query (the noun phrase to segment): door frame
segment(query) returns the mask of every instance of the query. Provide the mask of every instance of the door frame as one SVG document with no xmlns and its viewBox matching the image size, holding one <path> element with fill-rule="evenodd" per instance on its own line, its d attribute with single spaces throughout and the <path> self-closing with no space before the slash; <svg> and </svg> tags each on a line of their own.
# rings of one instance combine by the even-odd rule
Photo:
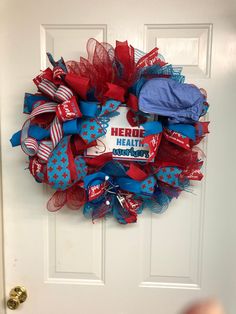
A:
<svg viewBox="0 0 236 314">
<path fill-rule="evenodd" d="M 3 208 L 2 187 L 2 165 L 1 152 L 0 155 L 0 314 L 4 314 L 6 309 L 5 302 L 5 284 L 4 265 L 4 245 L 3 224 Z M 0 4 L 1 19 L 0 20 L 0 37 L 3 48 L 4 46 L 5 35 L 4 20 L 3 18 L 4 14 L 4 9 L 6 6 L 6 1 L 1 1 Z M 3 101 L 1 93 L 1 89 L 3 81 L 3 74 L 1 74 L 0 77 L 0 106 L 2 109 L 2 103 Z M 4 58 L 4 54 L 3 49 L 1 49 L 0 54 L 0 62 L 3 62 Z M 0 144 L 1 142 L 1 130 L 0 132 Z M 1 126 L 1 121 L 0 123 L 0 128 Z M 0 117 L 1 119 L 1 114 Z"/>
<path fill-rule="evenodd" d="M 1 170 L 0 168 L 0 313 L 3 314 L 5 313 L 5 288 L 4 277 L 5 279 L 4 272 L 4 253 L 3 229 L 3 211 L 2 192 L 2 176 L 1 174 L 2 164 L 0 159 Z"/>
</svg>

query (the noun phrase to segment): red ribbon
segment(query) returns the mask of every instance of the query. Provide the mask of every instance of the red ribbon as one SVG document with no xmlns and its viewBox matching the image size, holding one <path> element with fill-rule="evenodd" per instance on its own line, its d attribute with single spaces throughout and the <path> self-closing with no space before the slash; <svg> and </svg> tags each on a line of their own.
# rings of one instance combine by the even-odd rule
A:
<svg viewBox="0 0 236 314">
<path fill-rule="evenodd" d="M 58 104 L 58 105 L 56 109 L 56 114 L 60 122 L 62 122 L 72 120 L 82 116 L 82 113 L 81 113 L 78 105 L 75 96 L 72 96 L 72 98 L 63 102 L 64 103 Z"/>
<path fill-rule="evenodd" d="M 48 68 L 43 71 L 37 76 L 33 79 L 34 84 L 37 86 L 41 83 L 43 79 L 46 79 L 50 81 L 53 81 L 53 71 L 49 68 Z"/>
<path fill-rule="evenodd" d="M 104 93 L 104 96 L 110 99 L 112 99 L 120 101 L 123 103 L 125 100 L 124 96 L 125 94 L 125 90 L 124 88 L 119 86 L 115 84 L 109 83 L 107 83 L 108 90 Z"/>
<path fill-rule="evenodd" d="M 127 106 L 131 108 L 133 111 L 137 112 L 139 110 L 138 103 L 138 99 L 135 95 L 130 93 L 128 96 L 127 102 Z"/>
<path fill-rule="evenodd" d="M 89 88 L 89 79 L 80 76 L 72 73 L 68 73 L 65 77 L 65 82 L 77 93 L 84 99 L 88 98 L 87 97 L 87 93 Z"/>
<path fill-rule="evenodd" d="M 156 47 L 148 53 L 144 55 L 144 56 L 140 58 L 137 64 L 137 69 L 139 69 L 147 66 L 151 66 L 155 64 L 160 64 L 158 65 L 163 66 L 167 64 L 167 63 L 162 61 L 162 60 L 158 58 L 158 48 Z"/>
<path fill-rule="evenodd" d="M 118 41 L 116 41 L 115 55 L 117 60 L 122 64 L 122 76 L 123 82 L 126 88 L 132 85 L 133 81 L 134 81 L 134 77 L 136 70 L 134 55 L 134 48 L 131 46 L 129 46 L 127 41 L 122 42 Z"/>
<path fill-rule="evenodd" d="M 96 157 L 97 158 L 84 158 L 85 161 L 88 166 L 95 167 L 100 167 L 102 166 L 109 161 L 111 161 L 113 159 L 111 151 L 110 153 L 105 153 Z"/>
<path fill-rule="evenodd" d="M 163 133 L 167 140 L 187 150 L 191 150 L 190 143 L 190 139 L 187 137 L 181 136 L 183 135 L 179 133 L 169 129 L 165 128 L 163 132 Z"/>
<path fill-rule="evenodd" d="M 139 166 L 134 163 L 130 163 L 130 167 L 128 171 L 126 173 L 129 177 L 133 179 L 138 181 L 142 181 L 146 179 L 148 177 L 148 173 L 147 175 L 142 169 L 141 170 Z"/>
<path fill-rule="evenodd" d="M 157 151 L 159 147 L 161 141 L 162 135 L 162 133 L 158 133 L 160 134 L 152 134 L 145 137 L 144 138 L 142 141 L 142 144 L 147 144 L 149 147 L 149 155 L 148 162 L 153 162 L 157 154 Z"/>
</svg>

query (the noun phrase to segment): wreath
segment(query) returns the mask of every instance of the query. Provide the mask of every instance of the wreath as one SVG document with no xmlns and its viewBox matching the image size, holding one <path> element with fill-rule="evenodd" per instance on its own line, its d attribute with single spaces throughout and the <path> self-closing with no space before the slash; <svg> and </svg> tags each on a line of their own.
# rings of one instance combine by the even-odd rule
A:
<svg viewBox="0 0 236 314">
<path fill-rule="evenodd" d="M 137 222 L 137 216 L 146 206 L 156 213 L 163 212 L 173 198 L 177 198 L 182 191 L 189 191 L 191 180 L 201 180 L 203 176 L 201 172 L 204 154 L 197 146 L 208 132 L 208 123 L 201 118 L 205 115 L 209 106 L 206 99 L 206 91 L 191 84 L 186 84 L 180 68 L 167 63 L 156 47 L 146 54 L 125 42 L 117 41 L 115 47 L 107 43 L 102 43 L 90 38 L 87 43 L 87 58 L 80 57 L 80 61 L 55 61 L 50 53 L 46 53 L 53 68 L 48 68 L 33 79 L 38 92 L 25 94 L 23 112 L 28 116 L 21 130 L 14 134 L 11 139 L 12 146 L 20 146 L 29 159 L 29 171 L 37 182 L 46 184 L 56 190 L 46 205 L 49 211 L 57 211 L 66 205 L 73 210 L 83 207 L 84 215 L 95 219 L 112 215 L 122 224 Z"/>
</svg>

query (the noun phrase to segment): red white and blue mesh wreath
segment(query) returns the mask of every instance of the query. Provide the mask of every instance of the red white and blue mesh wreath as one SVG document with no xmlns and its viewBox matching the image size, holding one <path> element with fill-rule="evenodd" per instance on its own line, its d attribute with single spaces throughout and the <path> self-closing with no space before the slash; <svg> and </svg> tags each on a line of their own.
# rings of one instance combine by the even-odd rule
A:
<svg viewBox="0 0 236 314">
<path fill-rule="evenodd" d="M 47 204 L 48 211 L 57 211 L 65 205 L 72 209 L 83 208 L 84 215 L 95 219 L 113 215 L 121 224 L 137 222 L 137 215 L 141 213 L 144 207 L 148 207 L 155 213 L 163 212 L 173 198 L 177 198 L 181 192 L 188 189 L 191 180 L 201 180 L 203 176 L 201 170 L 203 163 L 198 145 L 208 132 L 208 123 L 202 120 L 208 109 L 205 91 L 190 84 L 185 84 L 181 69 L 166 63 L 156 48 L 146 54 L 124 42 L 117 41 L 115 48 L 107 43 L 100 43 L 94 39 L 89 39 L 87 45 L 88 59 L 82 57 L 77 61 L 64 62 L 63 58 L 56 62 L 49 53 L 48 58 L 54 68 L 48 68 L 33 79 L 38 91 L 34 94 L 25 93 L 23 112 L 28 116 L 21 130 L 11 137 L 12 146 L 20 146 L 29 159 L 29 170 L 37 182 L 47 184 L 56 190 Z M 98 146 L 100 139 L 105 137 L 109 125 L 119 113 L 120 106 L 127 108 L 126 117 L 130 127 L 120 132 L 121 136 L 132 137 L 131 129 L 141 129 L 141 144 L 148 152 L 145 160 L 139 160 L 133 147 L 129 150 L 118 150 L 133 158 L 118 158 L 113 151 L 102 153 L 96 156 L 87 156 L 87 150 Z"/>
</svg>

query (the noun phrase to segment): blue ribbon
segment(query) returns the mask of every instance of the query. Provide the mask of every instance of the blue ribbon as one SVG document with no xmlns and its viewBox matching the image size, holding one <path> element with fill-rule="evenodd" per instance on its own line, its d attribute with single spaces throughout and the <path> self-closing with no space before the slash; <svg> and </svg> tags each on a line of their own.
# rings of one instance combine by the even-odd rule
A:
<svg viewBox="0 0 236 314">
<path fill-rule="evenodd" d="M 58 66 L 59 67 L 66 73 L 68 72 L 63 58 L 61 57 L 62 58 L 57 61 L 55 61 L 51 53 L 47 52 L 47 56 L 49 61 L 52 65 L 54 67 Z"/>
<path fill-rule="evenodd" d="M 44 100 L 45 101 L 50 101 L 49 98 L 43 95 L 34 95 L 29 93 L 25 93 L 24 102 L 24 108 L 23 112 L 28 114 L 31 113 L 34 108 L 37 107 L 37 102 Z"/>
<path fill-rule="evenodd" d="M 146 179 L 142 181 L 138 181 L 130 178 L 125 177 L 117 178 L 116 179 L 115 181 L 123 191 L 124 190 L 137 194 L 146 195 L 152 195 L 154 192 L 154 187 L 156 183 L 156 181 L 153 176 L 151 176 Z"/>
<path fill-rule="evenodd" d="M 126 176 L 126 170 L 123 165 L 119 162 L 114 160 L 111 161 L 106 163 L 101 169 L 101 171 L 106 173 L 107 175 L 117 177 L 122 177 Z"/>
<path fill-rule="evenodd" d="M 168 124 L 167 128 L 170 130 L 177 132 L 193 140 L 197 139 L 196 138 L 196 132 L 195 127 L 189 124 Z"/>
<path fill-rule="evenodd" d="M 50 131 L 42 128 L 36 125 L 31 125 L 29 129 L 29 136 L 34 138 L 39 141 L 50 136 Z M 15 133 L 10 140 L 12 147 L 14 147 L 20 145 L 21 141 L 21 131 L 19 131 Z"/>
<path fill-rule="evenodd" d="M 145 134 L 143 135 L 147 136 L 149 135 L 161 133 L 163 129 L 162 124 L 158 121 L 150 121 L 148 122 L 147 122 L 143 124 L 142 125 L 145 131 Z"/>
<path fill-rule="evenodd" d="M 62 126 L 63 128 L 64 135 L 79 134 L 81 129 L 80 123 L 79 119 L 76 119 L 72 120 L 64 122 Z"/>
<path fill-rule="evenodd" d="M 106 175 L 107 177 L 106 173 L 102 172 L 96 172 L 96 173 L 89 175 L 85 176 L 84 181 L 84 185 L 85 189 L 87 189 L 91 186 L 93 186 L 103 183 L 105 180 Z"/>
<path fill-rule="evenodd" d="M 98 109 L 99 102 L 80 101 L 79 104 L 80 110 L 83 115 L 83 116 L 92 117 L 96 117 L 98 114 Z"/>
</svg>

